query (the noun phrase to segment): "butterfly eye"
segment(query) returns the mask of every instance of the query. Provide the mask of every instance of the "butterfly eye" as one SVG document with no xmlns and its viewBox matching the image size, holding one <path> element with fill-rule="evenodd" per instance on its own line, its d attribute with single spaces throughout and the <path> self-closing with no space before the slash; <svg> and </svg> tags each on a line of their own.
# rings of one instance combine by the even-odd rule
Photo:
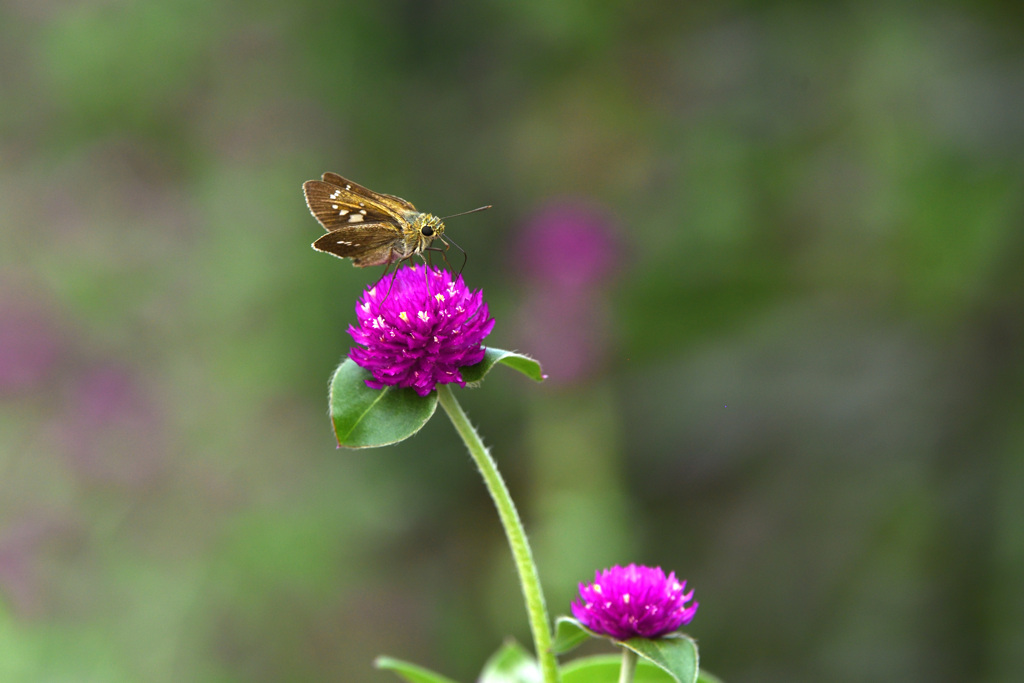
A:
<svg viewBox="0 0 1024 683">
<path fill-rule="evenodd" d="M 424 226 L 421 230 L 421 234 L 424 236 L 431 236 L 435 233 L 434 232 L 433 228 L 430 226 Z"/>
</svg>

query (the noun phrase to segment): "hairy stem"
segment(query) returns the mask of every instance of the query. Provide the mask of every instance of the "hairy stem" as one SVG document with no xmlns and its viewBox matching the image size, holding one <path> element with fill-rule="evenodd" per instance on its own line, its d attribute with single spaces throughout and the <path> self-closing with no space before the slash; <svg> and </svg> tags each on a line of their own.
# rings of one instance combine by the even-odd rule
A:
<svg viewBox="0 0 1024 683">
<path fill-rule="evenodd" d="M 537 657 L 540 664 L 545 683 L 559 683 L 560 679 L 556 659 L 551 651 L 552 637 L 547 612 L 538 574 L 522 523 L 505 483 L 498 470 L 496 464 L 447 384 L 437 386 L 439 401 L 466 445 L 480 472 L 496 506 L 510 546 L 525 600 Z"/>
</svg>

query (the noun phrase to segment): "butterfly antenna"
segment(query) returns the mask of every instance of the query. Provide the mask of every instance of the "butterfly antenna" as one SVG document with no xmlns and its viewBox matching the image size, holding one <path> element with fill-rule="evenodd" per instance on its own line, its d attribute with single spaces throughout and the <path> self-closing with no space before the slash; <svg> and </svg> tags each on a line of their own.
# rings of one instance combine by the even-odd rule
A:
<svg viewBox="0 0 1024 683">
<path fill-rule="evenodd" d="M 429 251 L 437 251 L 441 252 L 442 256 L 450 271 L 452 269 L 451 265 L 447 257 L 446 253 L 449 247 L 449 240 L 458 249 L 462 252 L 464 257 L 462 265 L 459 270 L 458 275 L 461 275 L 468 261 L 468 253 L 463 249 L 449 237 L 440 239 L 445 243 L 445 250 L 435 249 L 426 249 Z M 441 220 L 445 220 L 449 218 L 462 216 L 486 210 L 493 208 L 493 205 L 486 205 L 467 211 L 447 216 L 441 218 Z"/>
<path fill-rule="evenodd" d="M 441 220 L 445 220 L 449 218 L 461 216 L 470 214 L 486 210 L 491 209 L 493 205 L 486 205 L 475 209 L 443 217 L 441 217 Z"/>
</svg>

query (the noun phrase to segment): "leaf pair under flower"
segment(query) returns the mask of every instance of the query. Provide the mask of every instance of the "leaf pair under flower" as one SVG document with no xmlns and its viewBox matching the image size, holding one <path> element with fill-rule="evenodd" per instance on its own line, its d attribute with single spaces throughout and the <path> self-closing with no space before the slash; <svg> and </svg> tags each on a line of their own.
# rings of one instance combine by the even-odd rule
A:
<svg viewBox="0 0 1024 683">
<path fill-rule="evenodd" d="M 666 665 L 657 664 L 641 653 L 633 678 L 633 683 L 722 683 L 715 677 L 697 668 L 697 652 L 695 642 L 683 636 L 670 640 L 677 651 L 662 658 Z M 477 679 L 477 683 L 541 683 L 542 677 L 536 660 L 518 643 L 511 641 L 504 644 L 490 659 Z M 560 667 L 561 683 L 612 683 L 618 680 L 621 658 L 616 655 L 597 655 L 577 659 Z M 390 670 L 410 683 L 457 683 L 451 679 L 419 666 L 389 657 L 378 657 L 375 663 L 378 668 Z M 673 672 L 667 671 L 666 666 L 673 666 Z"/>
<path fill-rule="evenodd" d="M 378 447 L 396 443 L 412 436 L 422 428 L 434 413 L 438 400 L 436 391 L 421 397 L 413 389 L 390 386 L 379 389 L 370 388 L 366 383 L 371 377 L 370 373 L 357 365 L 351 359 L 347 359 L 335 370 L 330 389 L 330 411 L 339 447 L 358 448 Z M 474 365 L 462 368 L 461 374 L 468 387 L 477 386 L 494 366 L 500 363 L 518 371 L 537 381 L 544 380 L 540 364 L 532 358 L 515 352 L 485 347 L 483 359 Z"/>
<path fill-rule="evenodd" d="M 684 634 L 674 633 L 658 638 L 649 638 L 635 637 L 624 640 L 613 640 L 621 647 L 631 650 L 641 658 L 640 662 L 656 667 L 665 674 L 670 675 L 671 679 L 662 678 L 657 680 L 670 680 L 676 683 L 693 683 L 698 680 L 698 650 L 694 640 Z M 553 649 L 556 654 L 563 654 L 573 649 L 591 637 L 607 637 L 606 635 L 594 632 L 588 629 L 577 620 L 570 617 L 561 617 L 556 620 L 556 630 Z M 614 661 L 616 672 L 620 664 L 619 658 L 615 656 Z M 612 680 L 608 679 L 587 679 L 587 681 Z"/>
</svg>

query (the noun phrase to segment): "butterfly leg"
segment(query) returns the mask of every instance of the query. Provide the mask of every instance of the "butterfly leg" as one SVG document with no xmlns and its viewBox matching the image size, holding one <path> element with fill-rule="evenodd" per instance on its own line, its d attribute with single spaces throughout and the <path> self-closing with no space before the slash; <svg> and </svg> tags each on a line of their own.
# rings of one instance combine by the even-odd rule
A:
<svg viewBox="0 0 1024 683">
<path fill-rule="evenodd" d="M 385 267 L 379 279 L 375 282 L 375 287 L 381 283 L 386 276 L 389 269 L 392 263 L 389 257 L 389 260 L 385 263 Z"/>
<path fill-rule="evenodd" d="M 425 282 L 429 292 L 429 273 L 433 270 L 433 266 L 429 256 L 430 254 L 424 255 L 423 251 L 430 251 L 432 248 L 427 247 L 415 253 L 417 254 L 423 262 L 424 266 L 424 276 Z M 407 259 L 412 257 L 411 254 Z"/>
<path fill-rule="evenodd" d="M 465 267 L 468 260 L 468 253 L 452 240 L 450 245 L 454 245 L 464 255 L 463 263 L 458 272 L 458 275 L 461 275 Z M 450 247 L 449 240 L 442 237 L 441 240 L 445 245 L 444 251 L 447 252 Z M 449 269 L 453 270 L 450 263 L 445 254 L 445 262 L 449 264 Z"/>
<path fill-rule="evenodd" d="M 388 289 L 384 297 L 380 303 L 384 303 L 390 295 L 391 290 L 397 277 L 397 272 L 400 264 L 404 259 L 394 262 L 392 261 L 393 253 L 389 257 L 387 263 L 386 261 L 384 272 L 378 281 L 378 285 L 386 276 L 388 268 L 393 264 L 395 265 L 391 280 L 389 283 Z"/>
<path fill-rule="evenodd" d="M 450 271 L 454 270 L 450 262 L 447 257 L 445 249 L 434 247 L 428 247 L 423 251 L 432 252 L 436 252 L 440 254 L 442 259 L 447 267 Z"/>
</svg>

